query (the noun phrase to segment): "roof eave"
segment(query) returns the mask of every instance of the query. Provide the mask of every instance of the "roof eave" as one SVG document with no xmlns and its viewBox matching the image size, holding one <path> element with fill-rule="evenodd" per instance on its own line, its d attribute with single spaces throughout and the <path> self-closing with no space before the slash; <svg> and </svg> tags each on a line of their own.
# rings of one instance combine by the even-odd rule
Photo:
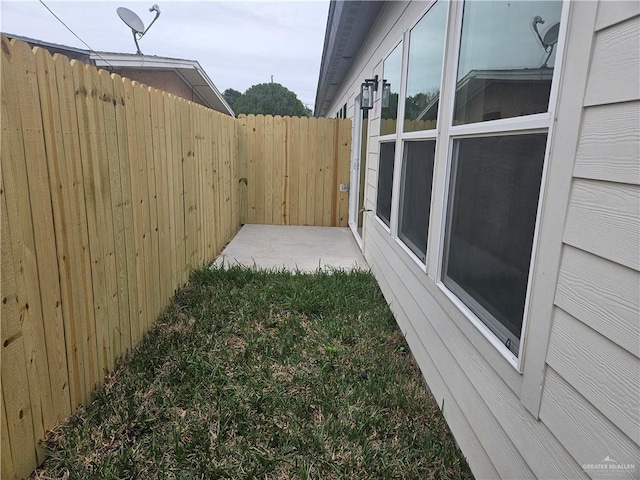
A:
<svg viewBox="0 0 640 480">
<path fill-rule="evenodd" d="M 323 116 L 327 114 L 327 110 L 334 99 L 333 96 L 342 82 L 370 32 L 371 27 L 375 21 L 384 2 L 380 1 L 343 1 L 331 0 L 327 21 L 324 45 L 314 111 L 314 116 Z"/>
<path fill-rule="evenodd" d="M 97 67 L 136 68 L 167 70 L 173 70 L 208 107 L 235 117 L 235 114 L 217 88 L 197 61 L 193 60 L 132 54 L 123 54 L 104 52 L 91 53 L 91 58 L 95 63 Z M 190 71 L 196 71 L 199 80 L 196 85 L 186 73 Z M 198 88 L 204 86 L 208 87 L 205 89 Z"/>
</svg>

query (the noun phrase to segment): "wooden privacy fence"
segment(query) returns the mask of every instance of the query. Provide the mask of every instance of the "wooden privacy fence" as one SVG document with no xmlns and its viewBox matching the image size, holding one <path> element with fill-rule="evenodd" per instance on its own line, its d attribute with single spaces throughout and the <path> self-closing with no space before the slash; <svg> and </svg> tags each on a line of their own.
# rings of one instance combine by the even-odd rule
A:
<svg viewBox="0 0 640 480">
<path fill-rule="evenodd" d="M 351 127 L 349 120 L 251 116 L 236 119 L 58 55 L 53 57 L 45 50 L 2 37 L 1 91 L 2 109 L 0 192 L 2 218 L 1 350 L 1 478 L 27 477 L 45 457 L 38 443 L 53 426 L 91 399 L 91 394 L 120 356 L 134 348 L 179 287 L 184 284 L 192 270 L 214 259 L 243 223 L 318 225 L 346 225 L 348 194 L 340 191 L 340 183 L 348 183 Z"/>
<path fill-rule="evenodd" d="M 2 272 L 2 347 L 1 364 L 2 426 L 2 478 L 26 477 L 44 458 L 38 442 L 50 428 L 73 412 L 78 405 L 89 403 L 92 390 L 101 383 L 106 371 L 113 368 L 117 358 L 135 346 L 181 284 L 185 283 L 191 270 L 214 258 L 240 227 L 236 120 L 200 106 L 59 56 L 2 37 L 2 127 L 1 150 Z"/>
<path fill-rule="evenodd" d="M 238 142 L 242 188 L 241 201 L 243 223 L 287 225 L 346 226 L 348 219 L 348 192 L 341 189 L 340 184 L 349 184 L 351 144 L 351 121 L 338 119 L 250 115 L 238 117 L 239 135 Z"/>
</svg>

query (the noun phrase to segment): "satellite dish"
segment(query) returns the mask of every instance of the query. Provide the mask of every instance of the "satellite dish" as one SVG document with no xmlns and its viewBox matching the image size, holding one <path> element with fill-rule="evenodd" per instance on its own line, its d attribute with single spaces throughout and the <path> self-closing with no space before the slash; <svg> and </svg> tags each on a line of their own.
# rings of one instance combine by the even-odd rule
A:
<svg viewBox="0 0 640 480">
<path fill-rule="evenodd" d="M 549 29 L 545 34 L 543 38 L 543 44 L 550 47 L 554 45 L 558 42 L 559 30 L 560 23 L 558 22 L 549 28 Z"/>
<path fill-rule="evenodd" d="M 142 21 L 138 15 L 132 11 L 124 7 L 117 8 L 117 13 L 124 23 L 127 25 L 136 33 L 142 34 L 144 31 L 144 25 Z"/>
<path fill-rule="evenodd" d="M 158 5 L 154 4 L 149 10 L 151 12 L 155 12 L 156 16 L 145 30 L 144 24 L 138 15 L 132 11 L 124 7 L 117 8 L 117 13 L 124 23 L 131 28 L 134 40 L 137 50 L 137 54 L 142 55 L 137 41 L 142 38 L 153 24 L 157 20 L 161 13 Z"/>
<path fill-rule="evenodd" d="M 548 68 L 548 61 L 553 52 L 554 47 L 558 42 L 560 22 L 558 22 L 551 26 L 544 35 L 544 37 L 541 36 L 538 29 L 538 24 L 543 24 L 546 22 L 539 16 L 535 16 L 532 22 L 533 28 L 544 50 L 548 54 L 541 68 Z"/>
</svg>

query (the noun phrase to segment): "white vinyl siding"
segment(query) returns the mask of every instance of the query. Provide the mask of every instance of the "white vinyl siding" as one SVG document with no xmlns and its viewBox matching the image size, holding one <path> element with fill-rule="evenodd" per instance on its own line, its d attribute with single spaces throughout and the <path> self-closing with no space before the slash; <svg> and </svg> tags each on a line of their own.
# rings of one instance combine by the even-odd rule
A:
<svg viewBox="0 0 640 480">
<path fill-rule="evenodd" d="M 548 178 L 542 200 L 538 253 L 534 256 L 530 313 L 535 320 L 526 326 L 523 374 L 519 372 L 437 284 L 445 204 L 447 163 L 450 144 L 437 142 L 426 270 L 375 217 L 380 121 L 380 95 L 376 94 L 369 132 L 365 200 L 363 252 L 408 342 L 412 352 L 476 478 L 600 478 L 581 466 L 598 463 L 608 456 L 620 463 L 640 463 L 638 398 L 640 362 L 639 234 L 640 170 L 639 151 L 640 93 L 635 73 L 639 71 L 638 2 L 571 2 L 567 20 L 567 41 L 558 93 L 559 107 L 552 115 Z M 382 61 L 429 8 L 429 2 L 388 2 L 384 7 L 340 88 L 340 98 L 350 98 L 349 110 L 363 80 L 382 73 Z M 525 129 L 545 129 L 550 120 L 532 114 Z M 444 85 L 456 81 L 446 75 L 452 69 L 445 59 Z M 461 4 L 453 1 L 451 11 L 458 14 Z M 455 135 L 464 136 L 466 126 L 458 126 Z M 447 44 L 455 43 L 455 34 L 447 33 Z M 638 478 L 638 470 L 620 478 Z M 337 101 L 329 111 L 337 111 L 343 103 Z M 453 103 L 445 93 L 441 101 Z"/>
<path fill-rule="evenodd" d="M 638 2 L 599 2 L 594 44 L 586 88 L 563 239 L 562 254 L 554 303 L 553 320 L 546 362 L 547 368 L 539 415 L 580 464 L 598 464 L 607 456 L 622 464 L 636 464 L 636 471 L 624 470 L 619 478 L 637 478 L 640 473 L 640 160 L 640 22 Z M 635 13 L 634 18 L 625 18 L 625 12 Z M 597 473 L 587 471 L 594 478 L 599 478 Z"/>
</svg>

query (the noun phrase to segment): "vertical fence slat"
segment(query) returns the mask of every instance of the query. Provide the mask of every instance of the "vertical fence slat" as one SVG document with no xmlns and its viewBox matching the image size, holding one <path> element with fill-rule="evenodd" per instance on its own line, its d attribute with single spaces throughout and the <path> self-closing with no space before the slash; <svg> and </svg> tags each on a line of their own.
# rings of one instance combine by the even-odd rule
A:
<svg viewBox="0 0 640 480">
<path fill-rule="evenodd" d="M 91 112 L 94 117 L 90 133 L 95 150 L 93 166 L 93 177 L 95 186 L 96 216 L 97 223 L 95 227 L 98 240 L 99 252 L 104 268 L 104 295 L 106 307 L 104 324 L 100 326 L 100 335 L 102 362 L 97 381 L 97 385 L 101 384 L 101 379 L 106 373 L 114 361 L 114 333 L 117 327 L 118 306 L 113 223 L 111 195 L 109 155 L 112 153 L 107 149 L 106 126 L 105 128 L 102 88 L 99 74 L 96 69 L 85 67 L 84 72 L 90 89 L 88 93 Z"/>
<path fill-rule="evenodd" d="M 63 135 L 64 156 L 60 160 L 65 165 L 67 184 L 63 198 L 65 202 L 66 224 L 62 226 L 69 236 L 69 250 L 67 260 L 70 267 L 69 276 L 62 279 L 69 291 L 73 316 L 69 320 L 69 324 L 64 326 L 67 339 L 67 359 L 76 364 L 69 367 L 71 402 L 74 409 L 89 399 L 90 387 L 86 373 L 96 364 L 92 357 L 95 347 L 89 351 L 88 336 L 88 325 L 95 325 L 93 289 L 87 220 L 77 115 L 76 94 L 74 88 L 72 67 L 66 57 L 55 55 L 54 60 L 59 99 L 58 105 Z"/>
<path fill-rule="evenodd" d="M 204 210 L 205 202 L 207 197 L 206 188 L 207 183 L 205 170 L 205 160 L 206 150 L 205 146 L 206 140 L 206 136 L 204 130 L 205 126 L 204 111 L 204 107 L 196 107 L 198 126 L 198 155 L 197 159 L 198 171 L 197 184 L 198 182 L 198 198 L 197 219 L 198 237 L 197 258 L 198 266 L 203 265 L 206 258 L 205 250 L 206 240 L 206 228 L 204 218 Z"/>
<path fill-rule="evenodd" d="M 179 198 L 176 198 L 177 205 L 176 207 L 179 218 L 177 224 L 179 229 L 178 244 L 178 252 L 180 280 L 182 284 L 188 278 L 187 253 L 187 237 L 188 233 L 187 226 L 187 183 L 185 176 L 187 161 L 188 148 L 187 131 L 189 123 L 188 113 L 186 109 L 186 102 L 180 99 L 176 105 L 176 118 L 179 125 L 179 152 L 176 181 L 180 192 Z"/>
<path fill-rule="evenodd" d="M 287 148 L 288 166 L 287 181 L 288 185 L 287 194 L 288 216 L 288 223 L 291 225 L 298 225 L 298 200 L 299 184 L 298 180 L 299 160 L 299 123 L 300 119 L 297 117 L 292 117 L 288 119 L 287 130 Z"/>
<path fill-rule="evenodd" d="M 35 56 L 29 49 L 24 47 L 19 50 L 26 76 L 19 91 L 26 161 L 34 234 L 41 302 L 42 306 L 40 324 L 44 332 L 46 351 L 46 367 L 50 390 L 52 410 L 49 417 L 44 416 L 44 428 L 65 417 L 69 411 L 68 374 L 66 367 L 66 346 L 64 342 L 64 336 L 54 224 L 51 202 L 47 156 L 43 127 L 43 112 L 40 105 Z"/>
<path fill-rule="evenodd" d="M 159 205 L 159 235 L 160 245 L 159 254 L 162 267 L 162 272 L 161 281 L 163 282 L 161 308 L 163 308 L 169 301 L 173 293 L 173 286 L 171 282 L 171 264 L 170 260 L 171 248 L 171 241 L 169 221 L 169 204 L 170 200 L 168 183 L 169 183 L 168 165 L 170 152 L 170 143 L 167 129 L 164 100 L 164 96 L 162 92 L 156 90 L 154 95 L 156 99 L 158 111 L 158 119 L 160 139 L 160 160 L 159 183 L 158 191 Z"/>
<path fill-rule="evenodd" d="M 137 299 L 137 315 L 131 319 L 130 331 L 132 344 L 139 342 L 144 323 L 147 315 L 148 305 L 146 293 L 146 281 L 144 247 L 142 225 L 143 204 L 144 200 L 140 182 L 140 176 L 139 172 L 141 159 L 139 149 L 141 144 L 137 137 L 137 121 L 135 99 L 135 89 L 130 79 L 123 79 L 122 83 L 124 115 L 124 119 L 126 126 L 126 140 L 128 159 L 128 164 L 124 166 L 128 175 L 131 191 L 131 210 L 134 266 L 136 288 L 134 293 Z"/>
<path fill-rule="evenodd" d="M 171 277 L 169 272 L 170 264 L 167 260 L 170 253 L 168 234 L 168 224 L 167 219 L 168 215 L 167 178 L 166 165 L 167 161 L 166 134 L 161 91 L 153 89 L 150 93 L 153 133 L 153 143 L 155 174 L 157 217 L 157 234 L 159 265 L 159 308 L 163 307 L 171 296 L 169 282 Z"/>
<path fill-rule="evenodd" d="M 2 303 L 0 309 L 2 320 L 1 337 L 2 343 L 2 418 L 2 443 L 1 448 L 2 476 L 7 475 L 8 471 L 22 477 L 28 476 L 37 460 L 35 447 L 37 438 L 34 432 L 34 421 L 30 398 L 25 340 L 22 335 L 21 316 L 19 300 L 14 269 L 16 265 L 12 250 L 11 233 L 9 225 L 3 175 L 1 200 L 2 218 L 2 276 L 1 289 Z M 2 133 L 3 168 L 5 151 L 13 151 L 3 128 Z M 3 107 L 3 119 L 7 120 Z"/>
<path fill-rule="evenodd" d="M 283 218 L 283 205 L 282 194 L 284 187 L 283 176 L 284 178 L 284 153 L 283 149 L 284 143 L 283 133 L 284 129 L 284 124 L 283 119 L 280 115 L 273 117 L 273 124 L 271 136 L 272 166 L 271 170 L 272 174 L 272 182 L 270 191 L 271 195 L 271 212 L 270 216 L 272 225 L 281 225 L 284 223 Z"/>
<path fill-rule="evenodd" d="M 299 225 L 311 225 L 314 219 L 309 219 L 308 215 L 307 200 L 310 195 L 312 189 L 308 183 L 309 177 L 309 170 L 312 160 L 311 152 L 309 146 L 309 125 L 311 121 L 308 117 L 302 117 L 299 123 L 299 143 L 300 155 L 298 163 L 299 168 L 298 173 L 298 183 L 303 188 L 299 188 L 298 216 L 299 220 Z"/>
<path fill-rule="evenodd" d="M 231 180 L 228 169 L 229 157 L 229 123 L 219 114 L 214 114 L 218 119 L 218 142 L 219 148 L 218 153 L 218 164 L 214 181 L 217 186 L 216 191 L 216 195 L 219 213 L 216 231 L 218 232 L 218 241 L 215 248 L 222 248 L 228 239 L 229 233 L 227 225 L 231 224 L 231 218 L 229 210 L 229 188 Z"/>
<path fill-rule="evenodd" d="M 97 128 L 95 124 L 94 103 L 91 96 L 92 87 L 85 65 L 72 60 L 74 87 L 77 94 L 78 133 L 80 141 L 81 159 L 90 253 L 94 306 L 94 321 L 88 321 L 86 325 L 86 348 L 89 353 L 88 357 L 89 365 L 85 373 L 86 388 L 88 392 L 94 389 L 104 371 L 105 365 L 104 359 L 105 355 L 108 318 L 106 294 L 106 271 L 101 234 L 104 222 L 104 208 L 102 201 L 100 174 L 98 168 Z"/>
<path fill-rule="evenodd" d="M 157 147 L 153 142 L 154 136 L 154 126 L 152 122 L 151 97 L 152 88 L 144 86 L 141 95 L 143 117 L 146 160 L 146 168 L 144 175 L 146 182 L 146 189 L 149 225 L 148 226 L 149 249 L 147 257 L 149 264 L 149 277 L 150 281 L 147 285 L 147 293 L 151 300 L 150 316 L 148 316 L 145 329 L 149 327 L 161 310 L 160 299 L 160 261 L 158 247 L 158 224 L 156 179 L 155 179 Z"/>
<path fill-rule="evenodd" d="M 338 215 L 335 226 L 347 226 L 348 220 L 349 192 L 341 192 L 339 187 L 340 183 L 349 183 L 350 179 L 351 140 L 351 119 L 346 119 L 339 122 L 338 155 L 337 163 L 338 173 L 338 177 L 337 181 L 338 185 L 337 194 L 339 198 Z"/>
<path fill-rule="evenodd" d="M 65 200 L 68 184 L 65 171 L 63 139 L 60 124 L 60 108 L 58 104 L 58 89 L 55 81 L 56 76 L 53 58 L 46 50 L 35 49 L 36 71 L 40 101 L 42 125 L 44 137 L 46 157 L 46 164 L 40 166 L 42 174 L 46 168 L 51 199 L 45 199 L 41 207 L 47 211 L 46 217 L 53 214 L 49 239 L 53 243 L 40 253 L 52 255 L 50 261 L 55 257 L 57 269 L 49 273 L 59 278 L 50 276 L 46 281 L 53 283 L 48 288 L 55 288 L 53 297 L 48 301 L 55 301 L 61 316 L 60 321 L 54 317 L 47 320 L 55 338 L 55 348 L 48 343 L 48 349 L 54 349 L 52 353 L 57 350 L 56 363 L 49 365 L 50 370 L 57 369 L 61 375 L 57 381 L 62 383 L 55 387 L 56 379 L 52 376 L 51 381 L 53 398 L 65 402 L 61 405 L 54 405 L 58 420 L 67 417 L 71 411 L 71 400 L 69 392 L 69 384 L 77 378 L 75 367 L 67 368 L 70 363 L 67 358 L 68 346 L 65 336 L 65 331 L 72 321 L 71 307 L 73 302 L 66 282 L 58 280 L 70 277 L 69 264 L 67 259 L 70 255 L 69 240 L 65 226 L 67 222 L 66 217 Z M 46 191 L 46 189 L 34 186 L 36 190 Z M 47 301 L 42 293 L 43 307 Z M 43 314 L 47 315 L 46 309 L 43 308 Z M 69 352 L 74 360 L 73 352 Z"/>
<path fill-rule="evenodd" d="M 101 108 L 102 117 L 98 125 L 104 131 L 103 138 L 106 155 L 100 155 L 103 160 L 102 178 L 106 177 L 104 186 L 107 222 L 106 235 L 108 258 L 108 270 L 110 279 L 108 296 L 109 300 L 109 339 L 110 345 L 108 362 L 105 367 L 111 371 L 115 365 L 115 360 L 122 355 L 123 331 L 128 328 L 128 317 L 129 311 L 126 276 L 126 252 L 124 242 L 124 220 L 122 208 L 122 200 L 121 183 L 118 159 L 118 146 L 113 87 L 113 82 L 109 73 L 103 70 L 99 70 L 97 79 L 98 96 L 97 101 Z"/>
<path fill-rule="evenodd" d="M 163 113 L 165 118 L 166 138 L 167 162 L 166 166 L 167 172 L 167 191 L 168 199 L 167 203 L 168 215 L 167 222 L 168 226 L 169 246 L 170 283 L 171 289 L 169 293 L 173 295 L 178 284 L 176 261 L 176 222 L 174 195 L 176 195 L 174 184 L 174 164 L 177 159 L 175 153 L 175 140 L 172 133 L 176 131 L 175 127 L 174 104 L 173 97 L 163 92 L 162 96 L 163 108 Z"/>
<path fill-rule="evenodd" d="M 256 156 L 256 119 L 255 115 L 247 115 L 247 125 L 246 129 L 247 133 L 247 143 L 246 147 L 247 155 L 247 213 L 246 223 L 257 223 L 257 194 L 258 190 L 257 185 Z"/>
<path fill-rule="evenodd" d="M 34 87 L 33 68 L 29 65 L 33 60 L 33 56 L 27 45 L 12 41 L 11 48 L 3 49 L 3 91 L 7 109 L 3 115 L 3 125 L 10 125 L 12 157 L 3 155 L 3 177 L 9 226 L 16 269 L 18 294 L 29 392 L 32 424 L 35 438 L 41 438 L 48 423 L 53 422 L 54 414 L 48 366 L 37 256 L 37 243 L 34 230 L 35 213 L 31 201 L 41 192 L 30 192 L 31 181 L 27 164 L 33 162 L 29 155 L 37 155 L 39 128 L 34 122 L 34 107 L 38 99 Z M 43 458 L 42 450 L 36 447 L 38 462 Z M 27 412 L 10 412 L 23 418 Z M 32 134 L 34 138 L 34 145 L 30 144 Z M 3 361 L 3 372 L 7 368 Z M 6 149 L 3 143 L 2 154 Z"/>
<path fill-rule="evenodd" d="M 144 315 L 140 320 L 138 334 L 140 339 L 154 315 L 155 305 L 152 295 L 154 283 L 153 277 L 152 254 L 150 227 L 150 200 L 148 190 L 148 175 L 149 177 L 146 131 L 148 129 L 144 107 L 144 96 L 148 97 L 148 90 L 136 82 L 132 82 L 133 104 L 133 114 L 135 121 L 135 126 L 133 130 L 135 134 L 136 157 L 137 161 L 132 165 L 136 171 L 132 171 L 132 189 L 134 176 L 137 196 L 136 203 L 138 212 L 139 230 L 139 258 L 144 274 L 140 299 L 145 302 Z"/>
<path fill-rule="evenodd" d="M 115 188 L 119 188 L 120 216 L 117 223 L 122 229 L 120 234 L 122 238 L 117 246 L 117 254 L 121 255 L 119 262 L 119 292 L 123 287 L 126 289 L 121 300 L 126 306 L 126 321 L 120 321 L 122 354 L 128 352 L 135 345 L 132 335 L 133 326 L 137 324 L 137 320 L 139 315 L 135 258 L 135 245 L 133 219 L 133 207 L 129 166 L 129 151 L 125 103 L 124 83 L 119 75 L 112 74 L 110 79 L 113 87 L 113 100 L 117 146 L 117 164 L 112 168 L 117 168 L 120 184 Z"/>
</svg>

